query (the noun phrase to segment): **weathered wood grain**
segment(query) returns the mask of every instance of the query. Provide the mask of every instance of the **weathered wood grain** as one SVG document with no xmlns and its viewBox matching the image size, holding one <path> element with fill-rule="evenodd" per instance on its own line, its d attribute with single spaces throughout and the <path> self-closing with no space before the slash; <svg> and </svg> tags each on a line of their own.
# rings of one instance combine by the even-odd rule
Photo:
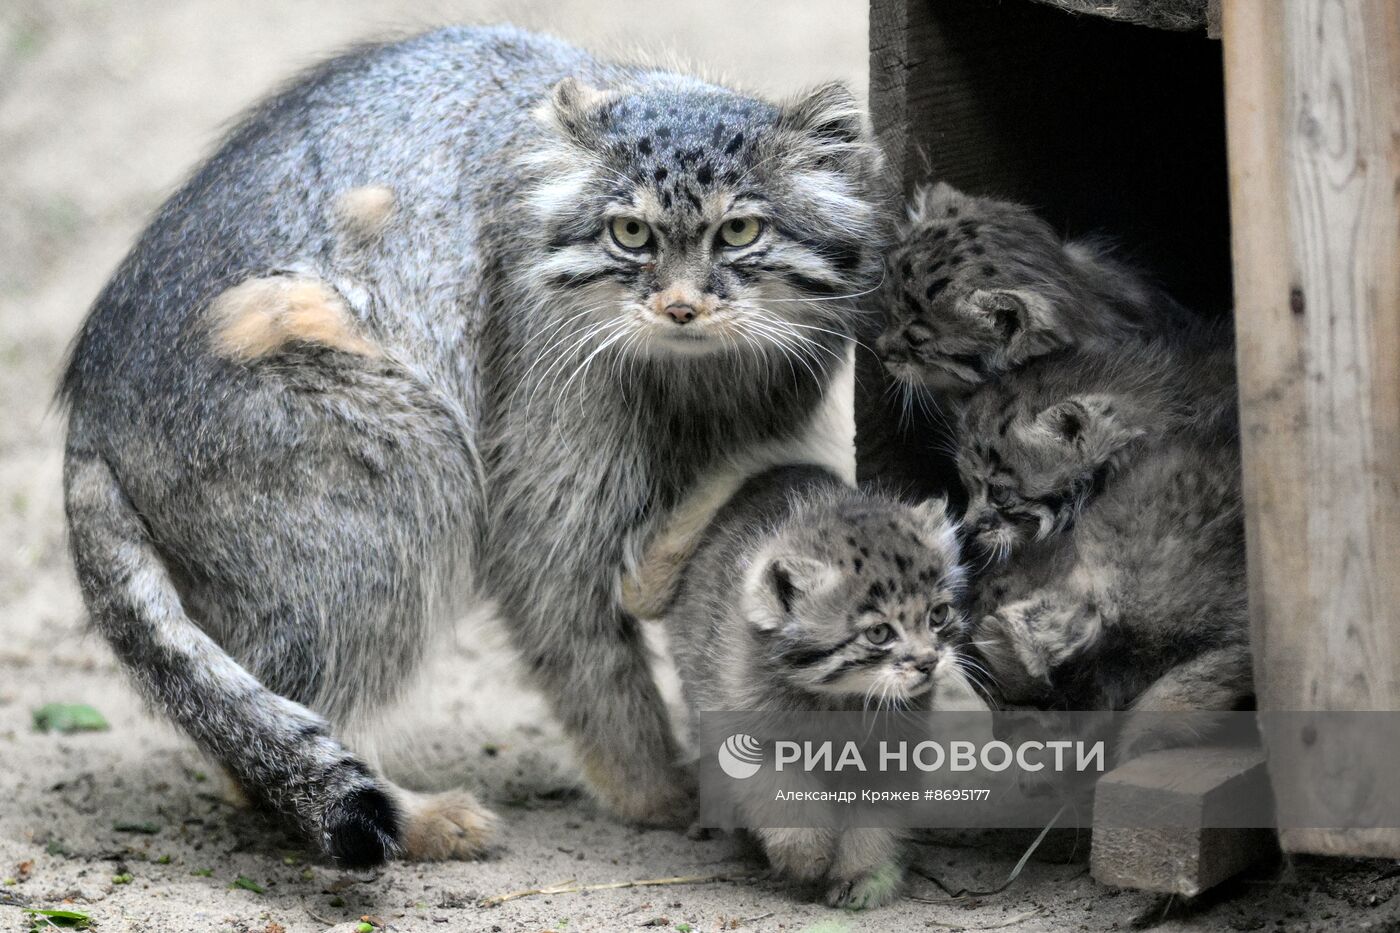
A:
<svg viewBox="0 0 1400 933">
<path fill-rule="evenodd" d="M 1223 8 L 1237 322 L 1252 628 L 1260 703 L 1262 709 L 1400 710 L 1400 0 L 1226 0 Z M 1297 741 L 1271 747 L 1271 778 L 1281 806 L 1309 799 L 1365 813 L 1367 793 L 1394 793 L 1395 777 L 1366 752 L 1364 737 L 1346 749 L 1347 768 L 1337 769 L 1335 742 Z M 1366 831 L 1285 830 L 1281 842 L 1290 851 L 1400 856 L 1400 829 Z"/>
<path fill-rule="evenodd" d="M 1262 827 L 1270 823 L 1268 777 L 1260 748 L 1199 747 L 1154 752 L 1124 764 L 1100 779 L 1095 790 L 1091 869 L 1094 879 L 1109 885 L 1193 897 L 1260 861 L 1278 853 L 1273 831 Z M 1151 826 L 1153 814 L 1162 816 L 1161 825 Z"/>
</svg>

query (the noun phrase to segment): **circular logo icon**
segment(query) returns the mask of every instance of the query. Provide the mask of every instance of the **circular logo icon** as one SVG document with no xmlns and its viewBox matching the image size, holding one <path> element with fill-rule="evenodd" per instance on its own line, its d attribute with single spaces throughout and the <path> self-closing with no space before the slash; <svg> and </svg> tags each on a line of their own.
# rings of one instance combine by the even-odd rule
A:
<svg viewBox="0 0 1400 933">
<path fill-rule="evenodd" d="M 763 758 L 761 745 L 758 740 L 748 734 L 736 733 L 725 740 L 718 752 L 718 762 L 723 772 L 728 776 L 735 779 L 745 779 L 753 776 L 760 770 Z"/>
</svg>

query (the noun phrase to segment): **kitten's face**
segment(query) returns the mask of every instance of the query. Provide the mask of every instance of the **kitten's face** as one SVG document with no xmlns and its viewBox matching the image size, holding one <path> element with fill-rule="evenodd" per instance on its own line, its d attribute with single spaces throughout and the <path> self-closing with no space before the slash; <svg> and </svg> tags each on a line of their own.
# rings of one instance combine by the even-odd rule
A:
<svg viewBox="0 0 1400 933">
<path fill-rule="evenodd" d="M 948 641 L 960 626 L 958 602 L 963 582 L 955 525 L 944 516 L 942 501 L 912 508 L 881 499 L 854 506 L 811 508 L 794 519 L 764 551 L 747 582 L 746 609 L 749 619 L 763 635 L 772 669 L 795 687 L 810 693 L 862 699 L 867 706 L 899 705 L 928 691 L 962 662 Z"/>
<path fill-rule="evenodd" d="M 856 104 L 847 91 L 832 85 L 783 108 L 689 80 L 674 79 L 644 85 L 641 91 L 596 91 L 565 80 L 541 113 L 558 137 L 558 147 L 538 159 L 544 179 L 531 198 L 547 254 L 533 271 L 536 287 L 556 300 L 562 328 L 578 333 L 585 347 L 609 345 L 651 357 L 706 356 L 723 353 L 814 358 L 850 332 L 852 300 L 873 272 L 874 211 L 866 192 L 876 159 Z"/>
<path fill-rule="evenodd" d="M 900 226 L 896 245 L 887 262 L 883 302 L 889 320 L 875 347 L 890 374 L 904 384 L 956 396 L 967 394 L 990 380 L 1064 344 L 1067 338 L 1055 307 L 1058 291 L 1052 284 L 1063 278 L 1064 251 L 1049 227 L 1018 205 L 965 195 L 943 185 L 920 189 L 912 200 L 908 220 Z"/>
<path fill-rule="evenodd" d="M 1005 391 L 987 389 L 975 396 L 961 413 L 959 421 L 957 466 L 969 498 L 963 524 L 975 547 L 1000 562 L 1029 542 L 1043 540 L 1070 527 L 1141 431 L 1125 429 L 1118 418 L 1119 404 L 1109 396 L 1097 394 L 1075 396 L 1043 407 L 1034 392 L 1019 392 L 1008 386 Z"/>
</svg>

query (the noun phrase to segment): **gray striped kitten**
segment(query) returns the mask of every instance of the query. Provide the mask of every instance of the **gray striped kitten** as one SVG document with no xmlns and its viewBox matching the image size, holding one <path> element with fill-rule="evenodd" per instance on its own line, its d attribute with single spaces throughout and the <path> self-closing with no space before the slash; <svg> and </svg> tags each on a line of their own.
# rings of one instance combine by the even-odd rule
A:
<svg viewBox="0 0 1400 933">
<path fill-rule="evenodd" d="M 1152 714 L 1130 718 L 1119 733 L 1115 755 L 1120 760 L 1198 736 L 1203 727 L 1196 711 L 1232 710 L 1247 703 L 1252 692 L 1246 604 L 1242 505 L 1232 349 L 1223 327 L 1201 326 L 1189 336 L 1124 345 L 1115 355 L 1066 354 L 1047 357 L 972 395 L 959 422 L 959 466 L 970 496 L 967 524 L 972 541 L 995 565 L 979 577 L 967 634 L 989 672 L 994 692 L 1006 705 L 1065 710 L 1130 710 Z"/>
<path fill-rule="evenodd" d="M 889 256 L 881 300 L 888 320 L 874 347 L 886 369 L 904 389 L 938 405 L 955 400 L 1043 356 L 1066 349 L 1111 350 L 1126 341 L 1170 331 L 1189 318 L 1177 304 L 1133 270 L 1111 257 L 1103 245 L 1091 240 L 1066 240 L 1026 206 L 987 197 L 967 195 L 941 183 L 916 189 Z"/>
<path fill-rule="evenodd" d="M 701 477 L 756 444 L 803 443 L 830 383 L 848 364 L 856 294 L 874 278 L 877 219 L 872 202 L 878 159 L 854 98 L 834 84 L 780 106 L 665 70 L 600 61 L 561 42 L 508 28 L 454 28 L 353 51 L 319 66 L 255 108 L 156 216 L 100 295 L 75 342 L 61 392 L 69 412 L 64 487 L 76 570 L 92 618 L 145 695 L 229 771 L 246 792 L 283 815 L 339 863 L 367 866 L 400 853 L 419 858 L 474 857 L 487 845 L 491 815 L 467 792 L 424 797 L 389 784 L 335 737 L 347 720 L 390 699 L 418 665 L 433 635 L 467 600 L 494 600 L 526 665 L 575 742 L 590 786 L 623 819 L 663 823 L 684 821 L 693 802 L 636 622 L 619 604 L 617 583 L 643 542 Z"/>
<path fill-rule="evenodd" d="M 694 711 L 859 710 L 877 707 L 903 708 L 925 700 L 936 687 L 961 674 L 965 660 L 948 639 L 961 622 L 958 607 L 964 580 L 955 528 L 938 500 L 915 506 L 852 489 L 834 474 L 817 466 L 773 468 L 750 479 L 718 512 L 698 542 L 666 619 L 687 702 Z M 793 880 L 825 883 L 830 905 L 859 908 L 879 906 L 897 895 L 903 874 L 900 835 L 887 829 L 756 828 L 752 830 L 776 870 Z M 772 800 L 749 785 L 744 790 Z M 742 819 L 746 803 L 736 803 Z"/>
<path fill-rule="evenodd" d="M 1066 351 L 1044 357 L 977 390 L 958 407 L 955 460 L 969 500 L 963 521 L 971 544 L 997 564 L 1028 545 L 1069 530 L 1084 507 L 1119 473 L 1148 451 L 1158 449 L 1174 435 L 1235 430 L 1233 349 L 1227 327 L 1200 322 L 1156 338 L 1126 341 L 1111 352 Z"/>
</svg>

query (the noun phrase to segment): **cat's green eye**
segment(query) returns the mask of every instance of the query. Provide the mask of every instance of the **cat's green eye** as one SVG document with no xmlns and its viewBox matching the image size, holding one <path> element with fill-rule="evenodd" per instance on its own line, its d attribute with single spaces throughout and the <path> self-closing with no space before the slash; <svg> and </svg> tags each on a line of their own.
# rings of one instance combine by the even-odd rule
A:
<svg viewBox="0 0 1400 933">
<path fill-rule="evenodd" d="M 632 217 L 617 217 L 612 220 L 610 226 L 611 235 L 618 245 L 629 250 L 640 250 L 649 245 L 652 239 L 652 230 L 646 222 Z"/>
<path fill-rule="evenodd" d="M 741 248 L 752 244 L 758 237 L 762 229 L 762 222 L 756 218 L 748 217 L 746 218 L 734 218 L 724 221 L 719 230 L 720 239 L 724 246 L 731 248 Z"/>
<path fill-rule="evenodd" d="M 878 624 L 866 630 L 864 634 L 865 638 L 873 645 L 881 645 L 885 644 L 891 640 L 894 634 L 893 628 L 887 624 Z"/>
<path fill-rule="evenodd" d="M 931 610 L 928 616 L 928 624 L 931 629 L 935 630 L 939 630 L 945 627 L 952 621 L 954 614 L 953 608 L 951 604 L 946 604 L 942 606 Z"/>
</svg>

